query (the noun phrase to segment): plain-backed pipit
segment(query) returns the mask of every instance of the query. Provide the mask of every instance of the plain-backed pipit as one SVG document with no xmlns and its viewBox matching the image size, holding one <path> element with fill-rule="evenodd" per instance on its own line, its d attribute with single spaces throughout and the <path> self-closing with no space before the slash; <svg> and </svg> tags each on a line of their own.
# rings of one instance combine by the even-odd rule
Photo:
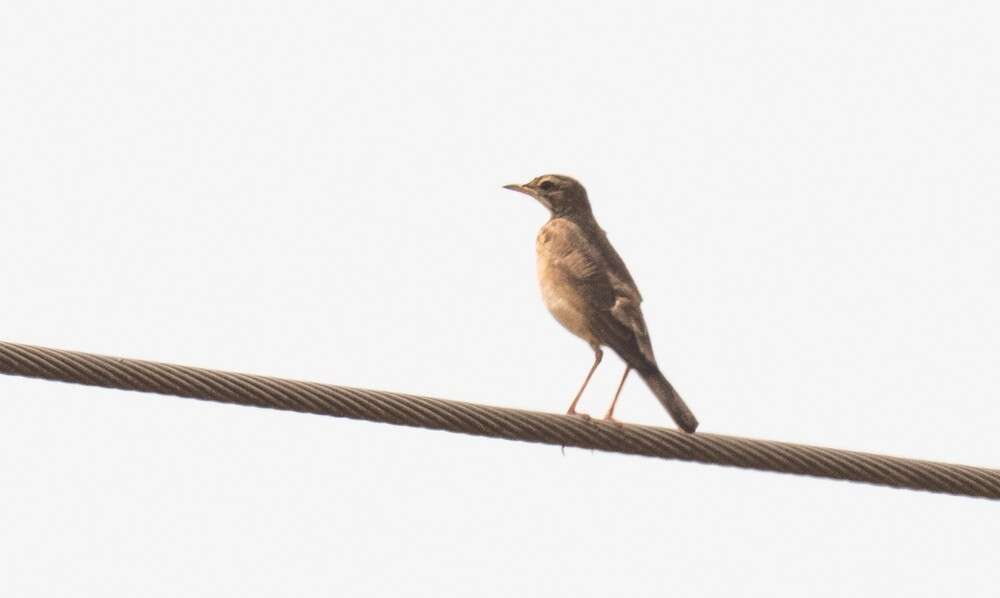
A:
<svg viewBox="0 0 1000 598">
<path fill-rule="evenodd" d="M 604 419 L 613 421 L 614 410 L 626 378 L 631 370 L 636 370 L 682 430 L 694 433 L 699 422 L 657 366 L 640 306 L 642 298 L 627 268 L 594 218 L 585 188 L 573 178 L 551 174 L 537 177 L 525 185 L 507 184 L 504 188 L 531 195 L 550 211 L 551 217 L 539 232 L 536 242 L 538 276 L 544 301 L 551 314 L 568 330 L 588 343 L 595 353 L 595 359 L 567 413 L 572 415 L 581 396 L 603 356 L 602 346 L 609 346 L 628 364 Z"/>
</svg>

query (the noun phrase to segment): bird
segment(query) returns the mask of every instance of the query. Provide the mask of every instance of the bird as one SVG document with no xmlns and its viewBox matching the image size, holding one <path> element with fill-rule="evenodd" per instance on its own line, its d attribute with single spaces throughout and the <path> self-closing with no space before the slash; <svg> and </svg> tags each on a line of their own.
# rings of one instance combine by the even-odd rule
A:
<svg viewBox="0 0 1000 598">
<path fill-rule="evenodd" d="M 577 415 L 576 406 L 603 357 L 602 347 L 609 347 L 625 361 L 626 367 L 604 419 L 613 423 L 615 408 L 627 377 L 633 369 L 640 375 L 680 429 L 694 433 L 700 423 L 658 367 L 640 306 L 642 297 L 629 271 L 595 219 L 585 187 L 572 177 L 556 174 L 537 176 L 526 184 L 508 184 L 503 188 L 528 195 L 549 210 L 550 217 L 536 237 L 537 272 L 543 300 L 549 311 L 562 326 L 589 344 L 596 356 L 566 415 Z"/>
</svg>

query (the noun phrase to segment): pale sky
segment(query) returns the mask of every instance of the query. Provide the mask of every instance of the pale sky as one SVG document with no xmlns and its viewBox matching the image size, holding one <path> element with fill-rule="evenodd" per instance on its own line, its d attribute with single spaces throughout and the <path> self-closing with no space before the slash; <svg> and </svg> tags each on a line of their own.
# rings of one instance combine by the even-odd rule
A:
<svg viewBox="0 0 1000 598">
<path fill-rule="evenodd" d="M 542 307 L 534 272 L 534 235 L 547 217 L 542 206 L 500 187 L 552 171 L 572 175 L 587 185 L 596 216 L 636 278 L 659 363 L 696 413 L 705 431 L 999 467 L 1000 313 L 1000 116 L 1000 11 L 993 2 L 734 2 L 423 4 L 421 8 L 369 2 L 9 2 L 0 12 L 0 237 L 3 340 L 562 413 L 592 361 L 590 348 L 561 328 Z M 1000 516 L 995 502 L 844 483 L 521 443 L 0 376 L 0 596 L 450 595 L 697 596 L 994 595 Z M 617 415 L 625 421 L 672 425 L 648 389 L 635 377 L 627 383 Z M 597 416 L 605 410 L 624 365 L 609 352 L 580 405 Z"/>
</svg>

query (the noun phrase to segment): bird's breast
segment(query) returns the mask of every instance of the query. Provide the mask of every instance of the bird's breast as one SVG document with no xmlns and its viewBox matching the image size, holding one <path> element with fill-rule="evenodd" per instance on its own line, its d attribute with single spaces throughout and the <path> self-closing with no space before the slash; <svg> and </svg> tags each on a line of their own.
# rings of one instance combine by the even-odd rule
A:
<svg viewBox="0 0 1000 598">
<path fill-rule="evenodd" d="M 544 303 L 549 311 L 560 324 L 575 335 L 592 345 L 600 344 L 593 335 L 583 308 L 584 301 L 573 283 L 566 274 L 565 268 L 559 263 L 560 256 L 552 251 L 547 242 L 545 229 L 543 229 L 536 242 L 536 265 L 540 289 Z"/>
</svg>

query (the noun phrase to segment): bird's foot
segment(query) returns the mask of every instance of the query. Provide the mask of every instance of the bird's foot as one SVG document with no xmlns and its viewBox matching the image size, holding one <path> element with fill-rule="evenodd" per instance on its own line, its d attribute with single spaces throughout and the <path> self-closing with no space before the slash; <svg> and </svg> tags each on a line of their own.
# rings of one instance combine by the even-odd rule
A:
<svg viewBox="0 0 1000 598">
<path fill-rule="evenodd" d="M 602 419 L 602 421 L 618 428 L 623 428 L 625 424 L 615 419 L 611 413 L 607 413 Z"/>
<path fill-rule="evenodd" d="M 591 420 L 591 416 L 589 414 L 578 412 L 574 409 L 571 409 L 567 411 L 566 415 L 578 418 L 584 421 L 588 421 Z"/>
</svg>

